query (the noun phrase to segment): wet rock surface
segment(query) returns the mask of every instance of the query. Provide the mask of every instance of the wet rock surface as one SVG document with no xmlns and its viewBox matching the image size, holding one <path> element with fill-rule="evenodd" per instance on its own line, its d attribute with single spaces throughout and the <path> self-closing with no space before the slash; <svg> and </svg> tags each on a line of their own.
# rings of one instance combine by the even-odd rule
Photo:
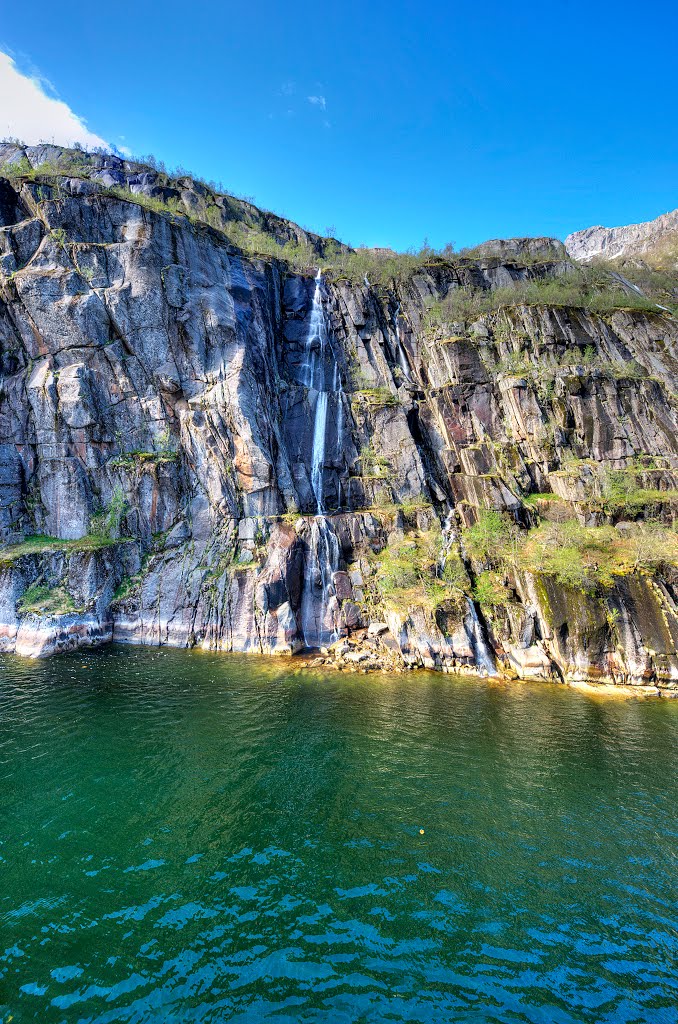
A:
<svg viewBox="0 0 678 1024">
<path fill-rule="evenodd" d="M 355 670 L 419 667 L 449 671 L 497 672 L 527 678 L 655 684 L 669 692 L 678 682 L 678 617 L 673 574 L 618 580 L 603 593 L 580 594 L 519 568 L 505 583 L 512 599 L 500 612 L 479 606 L 473 586 L 482 568 L 463 551 L 463 532 L 484 510 L 504 512 L 523 528 L 562 513 L 593 525 L 615 519 L 589 499 L 602 473 L 644 458 L 644 486 L 653 493 L 673 493 L 678 450 L 675 392 L 678 328 L 668 314 L 619 309 L 603 315 L 566 307 L 508 306 L 466 323 L 430 322 L 426 308 L 462 287 L 503 288 L 510 281 L 558 271 L 565 253 L 538 239 L 521 266 L 521 240 L 454 265 L 438 262 L 389 287 L 296 273 L 272 258 L 245 256 L 216 230 L 136 204 L 104 190 L 114 181 L 151 194 L 161 186 L 112 158 L 103 158 L 89 178 L 63 176 L 58 183 L 0 179 L 0 638 L 3 650 L 38 656 L 106 640 L 286 654 L 318 648 L 320 663 Z M 469 577 L 460 597 L 418 603 L 406 588 L 386 602 L 380 587 L 380 554 L 432 533 L 459 551 Z M 671 505 L 658 500 L 654 512 L 670 522 Z M 296 227 L 281 219 L 275 230 L 295 236 Z M 48 598 L 57 591 L 68 596 L 67 608 Z"/>
</svg>

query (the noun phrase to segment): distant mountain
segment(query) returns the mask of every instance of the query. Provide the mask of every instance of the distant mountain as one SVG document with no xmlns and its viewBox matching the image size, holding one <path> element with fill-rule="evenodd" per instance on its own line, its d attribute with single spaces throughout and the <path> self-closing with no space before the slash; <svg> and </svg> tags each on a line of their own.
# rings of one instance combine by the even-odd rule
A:
<svg viewBox="0 0 678 1024">
<path fill-rule="evenodd" d="M 678 209 L 662 215 L 651 221 L 612 228 L 595 226 L 570 234 L 565 240 L 565 247 L 572 258 L 579 261 L 587 262 L 597 257 L 608 260 L 620 258 L 640 257 L 651 262 L 653 256 L 663 257 L 666 249 L 678 246 Z"/>
</svg>

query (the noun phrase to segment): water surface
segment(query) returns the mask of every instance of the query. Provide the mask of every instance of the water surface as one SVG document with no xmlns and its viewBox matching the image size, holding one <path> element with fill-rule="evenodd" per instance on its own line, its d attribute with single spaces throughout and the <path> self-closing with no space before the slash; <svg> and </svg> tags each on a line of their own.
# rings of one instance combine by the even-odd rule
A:
<svg viewBox="0 0 678 1024">
<path fill-rule="evenodd" d="M 166 650 L 110 648 L 37 663 L 0 659 L 0 1006 L 3 1022 L 182 1022 L 448 1022 L 676 1022 L 678 923 L 676 877 L 678 702 L 627 700 L 587 695 L 552 685 L 508 685 L 425 674 L 372 677 L 294 673 L 294 663 Z"/>
</svg>

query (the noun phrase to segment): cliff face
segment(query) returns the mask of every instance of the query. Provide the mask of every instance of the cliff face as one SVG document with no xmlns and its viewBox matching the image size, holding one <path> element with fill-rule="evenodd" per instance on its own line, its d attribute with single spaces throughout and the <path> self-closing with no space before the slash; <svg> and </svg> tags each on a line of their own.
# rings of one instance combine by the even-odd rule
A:
<svg viewBox="0 0 678 1024">
<path fill-rule="evenodd" d="M 385 287 L 290 271 L 276 259 L 243 255 L 216 230 L 106 193 L 93 178 L 61 176 L 58 181 L 0 180 L 0 631 L 1 649 L 34 656 L 106 640 L 278 653 L 333 645 L 333 655 L 364 665 L 402 664 L 587 680 L 648 682 L 671 688 L 678 677 L 678 627 L 672 554 L 618 561 L 606 576 L 593 558 L 590 578 L 574 578 L 523 553 L 533 537 L 570 547 L 572 523 L 609 545 L 652 542 L 631 520 L 672 521 L 678 446 L 674 397 L 678 333 L 673 317 L 622 309 L 600 315 L 565 307 L 509 306 L 463 321 L 451 319 L 444 302 L 465 287 L 483 291 L 562 272 L 568 264 L 556 247 L 542 264 L 490 256 L 420 267 L 406 282 Z M 608 484 L 630 473 L 633 467 L 634 501 L 613 501 Z M 504 554 L 482 549 L 482 529 L 501 533 Z"/>
<path fill-rule="evenodd" d="M 678 209 L 664 214 L 651 221 L 611 228 L 596 226 L 572 233 L 565 240 L 565 246 L 569 255 L 576 260 L 584 262 L 597 258 L 609 260 L 650 256 L 672 240 L 675 247 L 675 240 L 678 235 Z"/>
</svg>

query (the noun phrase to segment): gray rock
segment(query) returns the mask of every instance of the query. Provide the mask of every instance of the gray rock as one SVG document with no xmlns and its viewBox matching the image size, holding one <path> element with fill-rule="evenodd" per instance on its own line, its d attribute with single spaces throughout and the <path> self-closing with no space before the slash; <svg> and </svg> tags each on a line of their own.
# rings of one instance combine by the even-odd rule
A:
<svg viewBox="0 0 678 1024">
<path fill-rule="evenodd" d="M 611 228 L 600 226 L 591 227 L 568 235 L 565 241 L 566 250 L 573 259 L 584 262 L 597 258 L 611 260 L 621 257 L 637 257 L 652 253 L 666 241 L 672 239 L 678 229 L 678 209 L 661 215 L 652 221 Z"/>
<path fill-rule="evenodd" d="M 368 626 L 368 636 L 372 637 L 379 636 L 388 631 L 388 625 L 383 622 L 379 622 L 371 621 Z"/>
<path fill-rule="evenodd" d="M 239 219 L 281 241 L 301 242 L 321 257 L 326 243 L 297 226 L 187 178 L 167 184 L 153 170 L 109 155 L 83 155 L 84 173 L 64 176 L 58 189 L 48 181 L 0 182 L 0 536 L 5 545 L 39 533 L 55 539 L 36 555 L 0 551 L 0 650 L 42 654 L 105 640 L 291 654 L 315 631 L 322 646 L 369 621 L 373 652 L 408 665 L 458 670 L 475 663 L 458 594 L 433 609 L 408 586 L 397 612 L 380 604 L 378 554 L 389 543 L 391 557 L 421 536 L 436 541 L 443 509 L 467 527 L 485 510 L 502 511 L 525 525 L 538 514 L 522 505 L 525 493 L 551 491 L 559 500 L 539 503 L 539 515 L 601 525 L 606 514 L 587 498 L 600 492 L 608 470 L 623 469 L 640 455 L 653 457 L 642 486 L 658 493 L 678 490 L 678 417 L 674 397 L 678 357 L 678 329 L 672 317 L 616 309 L 602 318 L 583 309 L 514 305 L 466 324 L 455 311 L 450 323 L 424 329 L 426 305 L 466 287 L 492 289 L 561 272 L 568 260 L 549 240 L 507 240 L 484 247 L 479 258 L 423 267 L 393 290 L 323 278 L 322 299 L 330 344 L 311 336 L 314 281 L 271 259 L 242 255 L 217 230 L 103 192 L 110 182 L 165 200 L 196 218 L 207 200 L 217 227 Z M 506 582 L 510 603 L 477 626 L 489 650 L 519 674 L 555 665 L 564 678 L 678 684 L 677 579 L 663 568 L 653 581 L 621 579 L 603 595 L 576 596 L 550 579 L 536 581 L 517 569 Z M 30 585 L 45 580 L 71 595 L 75 610 L 53 617 L 20 613 L 21 598 Z M 57 147 L 2 144 L 0 164 L 73 159 Z M 326 410 L 322 466 L 314 465 L 314 430 Z M 112 542 L 92 553 L 92 530 L 110 529 Z M 312 544 L 319 489 L 327 520 Z M 317 370 L 309 388 L 308 359 L 312 350 Z M 397 348 L 392 318 L 399 307 Z M 76 544 L 58 553 L 59 539 Z M 636 528 L 619 523 L 622 537 Z"/>
</svg>

